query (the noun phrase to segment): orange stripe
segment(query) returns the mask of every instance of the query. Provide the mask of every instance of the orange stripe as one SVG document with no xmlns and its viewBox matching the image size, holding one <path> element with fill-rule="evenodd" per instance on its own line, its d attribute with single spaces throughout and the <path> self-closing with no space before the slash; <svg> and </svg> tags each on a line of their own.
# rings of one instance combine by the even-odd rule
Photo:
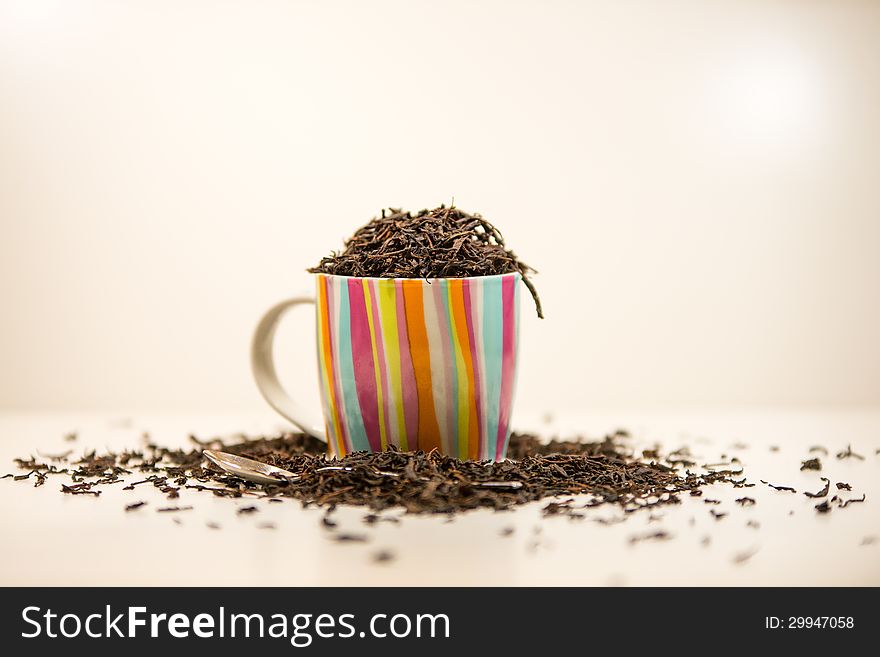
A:
<svg viewBox="0 0 880 657">
<path fill-rule="evenodd" d="M 319 306 L 320 310 L 319 314 L 321 319 L 321 338 L 326 370 L 327 390 L 329 397 L 337 442 L 336 455 L 341 458 L 346 452 L 339 419 L 339 413 L 335 396 L 332 351 L 330 343 L 329 318 L 329 309 L 327 301 L 327 294 L 325 286 L 327 282 L 325 277 L 318 277 Z"/>
<path fill-rule="evenodd" d="M 439 428 L 434 407 L 434 396 L 428 340 L 425 324 L 423 302 L 423 290 L 421 280 L 411 281 L 403 281 L 403 292 L 410 353 L 415 376 L 418 395 L 418 449 L 429 451 L 434 448 L 439 449 L 441 444 Z"/>
<path fill-rule="evenodd" d="M 459 413 L 468 412 L 468 432 L 467 436 L 468 458 L 475 460 L 479 458 L 479 450 L 478 419 L 476 407 L 474 376 L 474 371 L 468 333 L 463 291 L 463 280 L 451 281 L 452 309 L 457 340 L 460 346 L 467 376 L 467 395 L 468 403 L 466 409 L 460 408 Z"/>
</svg>

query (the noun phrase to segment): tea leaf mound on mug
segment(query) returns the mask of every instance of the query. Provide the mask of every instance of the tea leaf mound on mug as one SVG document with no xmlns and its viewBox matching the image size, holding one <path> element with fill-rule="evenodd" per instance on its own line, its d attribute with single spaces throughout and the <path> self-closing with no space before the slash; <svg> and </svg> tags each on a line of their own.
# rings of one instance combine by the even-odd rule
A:
<svg viewBox="0 0 880 657">
<path fill-rule="evenodd" d="M 422 210 L 415 214 L 397 209 L 382 210 L 381 216 L 373 219 L 345 242 L 345 249 L 339 253 L 333 252 L 308 272 L 334 275 L 385 278 L 458 278 L 520 273 L 534 300 L 538 316 L 544 318 L 539 297 L 527 274 L 536 271 L 524 263 L 506 246 L 499 230 L 478 214 L 469 214 L 453 206 L 441 206 L 432 210 Z"/>
</svg>

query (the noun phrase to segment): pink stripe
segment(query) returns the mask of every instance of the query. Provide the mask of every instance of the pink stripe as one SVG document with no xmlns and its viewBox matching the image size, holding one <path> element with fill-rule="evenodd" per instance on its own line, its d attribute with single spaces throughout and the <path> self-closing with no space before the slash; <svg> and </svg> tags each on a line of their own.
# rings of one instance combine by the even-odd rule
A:
<svg viewBox="0 0 880 657">
<path fill-rule="evenodd" d="M 384 345 L 378 301 L 379 292 L 378 287 L 378 282 L 370 279 L 369 283 L 371 294 L 371 305 L 374 331 L 377 350 L 377 357 L 379 365 L 383 402 L 384 424 L 389 445 L 390 444 L 393 433 L 390 421 L 391 416 L 389 402 L 390 395 L 388 379 L 387 365 L 385 356 Z"/>
<path fill-rule="evenodd" d="M 447 284 L 436 281 L 430 287 L 432 292 L 439 329 L 442 362 L 440 365 L 443 369 L 444 391 L 447 436 L 443 436 L 448 454 L 457 454 L 457 447 L 454 443 L 457 430 L 457 419 L 455 415 L 454 394 L 454 376 L 453 365 L 455 356 L 451 354 L 448 293 Z"/>
<path fill-rule="evenodd" d="M 408 448 L 412 450 L 418 450 L 418 430 L 419 412 L 418 393 L 414 370 L 411 358 L 406 319 L 405 303 L 403 293 L 403 282 L 398 280 L 394 282 L 396 299 L 396 311 L 398 326 L 398 337 L 400 345 L 401 375 L 401 383 Z"/>
<path fill-rule="evenodd" d="M 357 395 L 364 426 L 371 449 L 375 451 L 381 451 L 381 441 L 378 420 L 377 395 L 375 375 L 372 353 L 372 344 L 362 283 L 361 279 L 348 279 L 352 359 Z"/>
<path fill-rule="evenodd" d="M 517 277 L 511 276 L 502 278 L 503 331 L 502 346 L 502 372 L 499 411 L 499 420 L 496 444 L 496 458 L 502 454 L 510 420 L 516 350 L 515 345 L 515 308 L 514 287 Z"/>
<path fill-rule="evenodd" d="M 340 374 L 338 354 L 336 350 L 335 329 L 335 315 L 334 311 L 336 299 L 334 287 L 331 283 L 331 276 L 322 276 L 325 289 L 327 303 L 329 342 L 333 351 L 333 379 L 331 383 L 334 389 L 336 404 L 336 412 L 340 420 L 340 428 L 345 448 L 345 453 L 352 452 L 352 445 L 347 434 L 347 427 L 344 417 L 344 405 L 340 382 L 339 378 Z"/>
<path fill-rule="evenodd" d="M 479 348 L 476 342 L 473 321 L 473 311 L 471 302 L 470 287 L 470 281 L 465 279 L 462 283 L 465 313 L 474 379 L 474 392 L 475 402 L 478 421 L 478 443 L 480 446 L 480 458 L 485 457 L 482 453 L 487 442 L 482 434 L 483 422 L 482 393 L 481 395 L 481 377 L 479 357 Z"/>
</svg>

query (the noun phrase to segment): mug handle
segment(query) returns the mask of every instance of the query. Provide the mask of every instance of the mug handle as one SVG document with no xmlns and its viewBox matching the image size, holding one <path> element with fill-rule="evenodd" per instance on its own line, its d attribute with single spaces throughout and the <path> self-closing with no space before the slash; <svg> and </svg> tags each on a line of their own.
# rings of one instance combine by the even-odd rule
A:
<svg viewBox="0 0 880 657">
<path fill-rule="evenodd" d="M 274 339 L 278 322 L 288 310 L 296 306 L 316 303 L 313 298 L 306 296 L 299 296 L 281 302 L 269 309 L 262 317 L 255 330 L 251 345 L 251 367 L 256 384 L 265 400 L 280 414 L 306 433 L 326 442 L 325 431 L 320 421 L 316 421 L 284 390 L 277 376 L 274 359 Z"/>
</svg>

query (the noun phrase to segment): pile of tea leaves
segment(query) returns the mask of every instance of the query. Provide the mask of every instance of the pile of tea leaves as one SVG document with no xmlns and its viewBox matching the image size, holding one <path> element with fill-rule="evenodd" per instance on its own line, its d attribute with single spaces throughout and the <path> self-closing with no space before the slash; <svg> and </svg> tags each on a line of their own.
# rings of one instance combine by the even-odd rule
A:
<svg viewBox="0 0 880 657">
<path fill-rule="evenodd" d="M 37 487 L 60 475 L 69 480 L 59 488 L 64 494 L 100 496 L 103 487 L 121 484 L 126 491 L 150 484 L 171 499 L 179 498 L 181 490 L 193 490 L 223 497 L 292 498 L 307 506 L 354 505 L 376 511 L 398 508 L 415 514 L 435 513 L 450 514 L 480 508 L 506 510 L 518 505 L 558 496 L 587 495 L 574 506 L 573 501 L 548 503 L 545 514 L 575 514 L 574 509 L 612 504 L 627 512 L 680 502 L 680 494 L 700 495 L 704 486 L 724 482 L 737 487 L 753 486 L 736 477 L 742 470 L 734 463 L 714 464 L 700 475 L 683 468 L 681 450 L 663 458 L 654 450 L 637 455 L 626 445 L 628 434 L 620 430 L 598 442 L 566 441 L 545 442 L 533 435 L 513 434 L 510 441 L 510 459 L 500 462 L 464 461 L 438 453 L 387 451 L 374 453 L 356 452 L 340 460 L 326 456 L 326 444 L 305 434 L 294 433 L 250 439 L 200 441 L 191 436 L 195 449 L 171 449 L 154 444 L 147 438 L 143 449 L 100 454 L 93 451 L 70 461 L 69 454 L 16 460 L 18 467 L 28 472 L 16 479 L 32 479 Z M 218 470 L 202 456 L 203 448 L 217 449 L 275 465 L 298 475 L 298 479 L 271 485 L 254 484 Z"/>
<path fill-rule="evenodd" d="M 426 279 L 476 277 L 520 272 L 534 300 L 538 316 L 544 318 L 537 292 L 528 276 L 533 269 L 519 260 L 515 254 L 506 246 L 499 230 L 479 214 L 469 214 L 453 206 L 442 205 L 432 210 L 426 209 L 413 213 L 394 208 L 382 210 L 381 214 L 359 229 L 345 243 L 345 249 L 339 253 L 334 252 L 322 259 L 319 265 L 308 270 L 313 273 L 361 277 Z"/>
</svg>

